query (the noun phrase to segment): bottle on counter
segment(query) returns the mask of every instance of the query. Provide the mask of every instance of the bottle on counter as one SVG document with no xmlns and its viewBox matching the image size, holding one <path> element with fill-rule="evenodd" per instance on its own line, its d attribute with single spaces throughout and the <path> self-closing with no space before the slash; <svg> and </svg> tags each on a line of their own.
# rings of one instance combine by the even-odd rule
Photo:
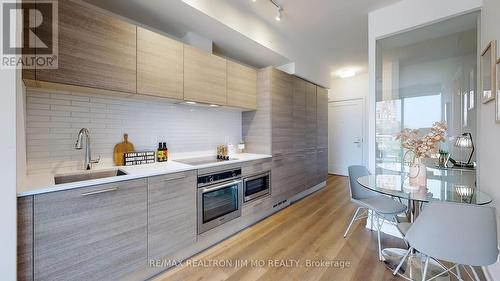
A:
<svg viewBox="0 0 500 281">
<path fill-rule="evenodd" d="M 161 142 L 158 144 L 157 155 L 157 162 L 163 162 L 164 154 L 163 145 Z"/>
<path fill-rule="evenodd" d="M 163 160 L 164 159 L 163 161 L 168 161 L 168 149 L 166 145 L 166 142 L 163 142 L 163 158 L 164 156 Z"/>
</svg>

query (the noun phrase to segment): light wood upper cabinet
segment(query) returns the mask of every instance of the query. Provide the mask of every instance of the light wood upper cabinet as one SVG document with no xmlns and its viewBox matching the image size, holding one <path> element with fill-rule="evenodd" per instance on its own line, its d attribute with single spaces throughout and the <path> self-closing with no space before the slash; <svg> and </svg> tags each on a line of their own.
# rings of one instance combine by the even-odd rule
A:
<svg viewBox="0 0 500 281">
<path fill-rule="evenodd" d="M 318 86 L 317 89 L 317 148 L 328 148 L 328 91 L 323 88 Z"/>
<path fill-rule="evenodd" d="M 36 69 L 36 80 L 67 84 L 115 91 L 136 93 L 136 26 L 83 5 L 78 4 L 71 1 L 58 1 L 59 16 L 58 69 Z M 38 28 L 37 33 L 43 41 L 48 33 L 43 28 Z"/>
<path fill-rule="evenodd" d="M 140 94 L 156 96 L 182 100 L 183 98 L 183 44 L 160 34 L 138 27 L 137 30 L 137 93 Z"/>
<path fill-rule="evenodd" d="M 187 45 L 184 45 L 184 100 L 221 105 L 227 105 L 226 84 L 226 59 L 217 56 Z"/>
<path fill-rule="evenodd" d="M 34 204 L 34 280 L 122 280 L 129 275 L 147 269 L 147 180 L 143 179 L 133 180 L 35 195 Z"/>
<path fill-rule="evenodd" d="M 257 72 L 256 70 L 242 65 L 228 60 L 227 63 L 227 105 L 251 110 L 255 110 L 257 107 Z"/>
</svg>

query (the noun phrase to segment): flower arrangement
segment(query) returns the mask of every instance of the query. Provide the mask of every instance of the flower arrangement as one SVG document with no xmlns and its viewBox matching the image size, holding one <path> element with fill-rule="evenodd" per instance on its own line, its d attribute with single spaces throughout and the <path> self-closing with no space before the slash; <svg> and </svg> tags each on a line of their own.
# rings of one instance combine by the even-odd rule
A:
<svg viewBox="0 0 500 281">
<path fill-rule="evenodd" d="M 417 138 L 419 131 L 418 129 L 411 129 L 405 128 L 397 135 L 396 139 L 401 139 L 402 147 L 414 153 L 414 158 L 419 159 L 432 156 L 430 155 L 438 152 L 438 144 L 445 141 L 445 134 L 448 128 L 447 124 L 444 122 L 435 122 L 429 132 L 420 139 Z"/>
</svg>

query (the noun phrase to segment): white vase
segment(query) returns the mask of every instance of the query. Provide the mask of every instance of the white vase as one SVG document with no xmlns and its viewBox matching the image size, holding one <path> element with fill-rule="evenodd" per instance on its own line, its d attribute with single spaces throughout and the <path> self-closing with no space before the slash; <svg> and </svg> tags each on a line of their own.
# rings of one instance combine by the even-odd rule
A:
<svg viewBox="0 0 500 281">
<path fill-rule="evenodd" d="M 427 185 L 426 166 L 422 163 L 420 159 L 416 159 L 411 165 L 410 163 L 409 176 L 409 184 L 410 186 L 419 187 L 426 187 Z"/>
</svg>

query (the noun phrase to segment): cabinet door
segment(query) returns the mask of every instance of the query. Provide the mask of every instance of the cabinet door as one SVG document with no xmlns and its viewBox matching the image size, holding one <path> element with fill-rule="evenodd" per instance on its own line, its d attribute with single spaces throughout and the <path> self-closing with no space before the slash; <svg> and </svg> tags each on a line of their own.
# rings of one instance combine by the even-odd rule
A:
<svg viewBox="0 0 500 281">
<path fill-rule="evenodd" d="M 226 59 L 207 53 L 199 49 L 184 44 L 184 100 L 221 105 L 227 105 L 226 84 Z"/>
<path fill-rule="evenodd" d="M 319 148 L 321 149 L 317 149 L 316 154 L 316 184 L 326 181 L 328 173 L 328 149 L 326 148 Z"/>
<path fill-rule="evenodd" d="M 256 70 L 231 61 L 227 61 L 227 105 L 230 106 L 239 107 L 244 109 L 255 110 L 257 107 L 257 72 Z"/>
<path fill-rule="evenodd" d="M 328 148 L 328 92 L 325 88 L 317 87 L 317 148 Z"/>
<path fill-rule="evenodd" d="M 289 198 L 288 194 L 292 183 L 292 181 L 289 176 L 290 174 L 290 168 L 291 158 L 287 155 L 280 155 L 276 156 L 273 156 L 272 170 L 271 179 L 271 194 L 273 203 L 277 203 Z"/>
<path fill-rule="evenodd" d="M 316 86 L 313 84 L 307 82 L 306 85 L 306 149 L 315 149 L 317 140 L 317 111 L 316 113 L 317 101 Z"/>
<path fill-rule="evenodd" d="M 293 126 L 293 89 L 291 76 L 278 70 L 272 70 L 271 87 L 271 99 L 272 107 L 271 111 L 272 117 L 272 154 L 283 154 L 293 152 L 293 135 L 294 131 Z"/>
<path fill-rule="evenodd" d="M 17 281 L 28 281 L 33 280 L 33 196 L 19 197 L 17 203 Z"/>
<path fill-rule="evenodd" d="M 134 180 L 37 195 L 34 198 L 34 280 L 118 280 L 147 267 L 147 179 Z"/>
<path fill-rule="evenodd" d="M 164 97 L 181 100 L 183 99 L 183 44 L 160 34 L 138 27 L 137 30 L 137 93 L 147 95 Z"/>
<path fill-rule="evenodd" d="M 318 176 L 317 175 L 317 154 L 315 149 L 310 149 L 305 152 L 305 159 L 304 163 L 305 163 L 306 185 L 306 189 L 310 188 L 316 185 L 317 183 Z"/>
<path fill-rule="evenodd" d="M 136 93 L 136 26 L 83 5 L 78 4 L 71 1 L 58 1 L 59 39 L 58 46 L 59 50 L 58 61 L 58 69 L 36 69 L 36 76 L 37 80 L 81 86 L 132 93 Z M 36 30 L 39 37 L 43 40 L 48 34 L 42 27 Z"/>
<path fill-rule="evenodd" d="M 160 259 L 167 258 L 176 251 L 192 244 L 196 242 L 196 183 L 196 171 L 187 172 L 155 177 L 149 178 L 148 199 L 148 253 L 149 259 Z"/>
<path fill-rule="evenodd" d="M 293 112 L 294 146 L 294 150 L 297 151 L 304 150 L 306 147 L 306 82 L 300 78 L 294 77 L 293 80 Z"/>
</svg>

